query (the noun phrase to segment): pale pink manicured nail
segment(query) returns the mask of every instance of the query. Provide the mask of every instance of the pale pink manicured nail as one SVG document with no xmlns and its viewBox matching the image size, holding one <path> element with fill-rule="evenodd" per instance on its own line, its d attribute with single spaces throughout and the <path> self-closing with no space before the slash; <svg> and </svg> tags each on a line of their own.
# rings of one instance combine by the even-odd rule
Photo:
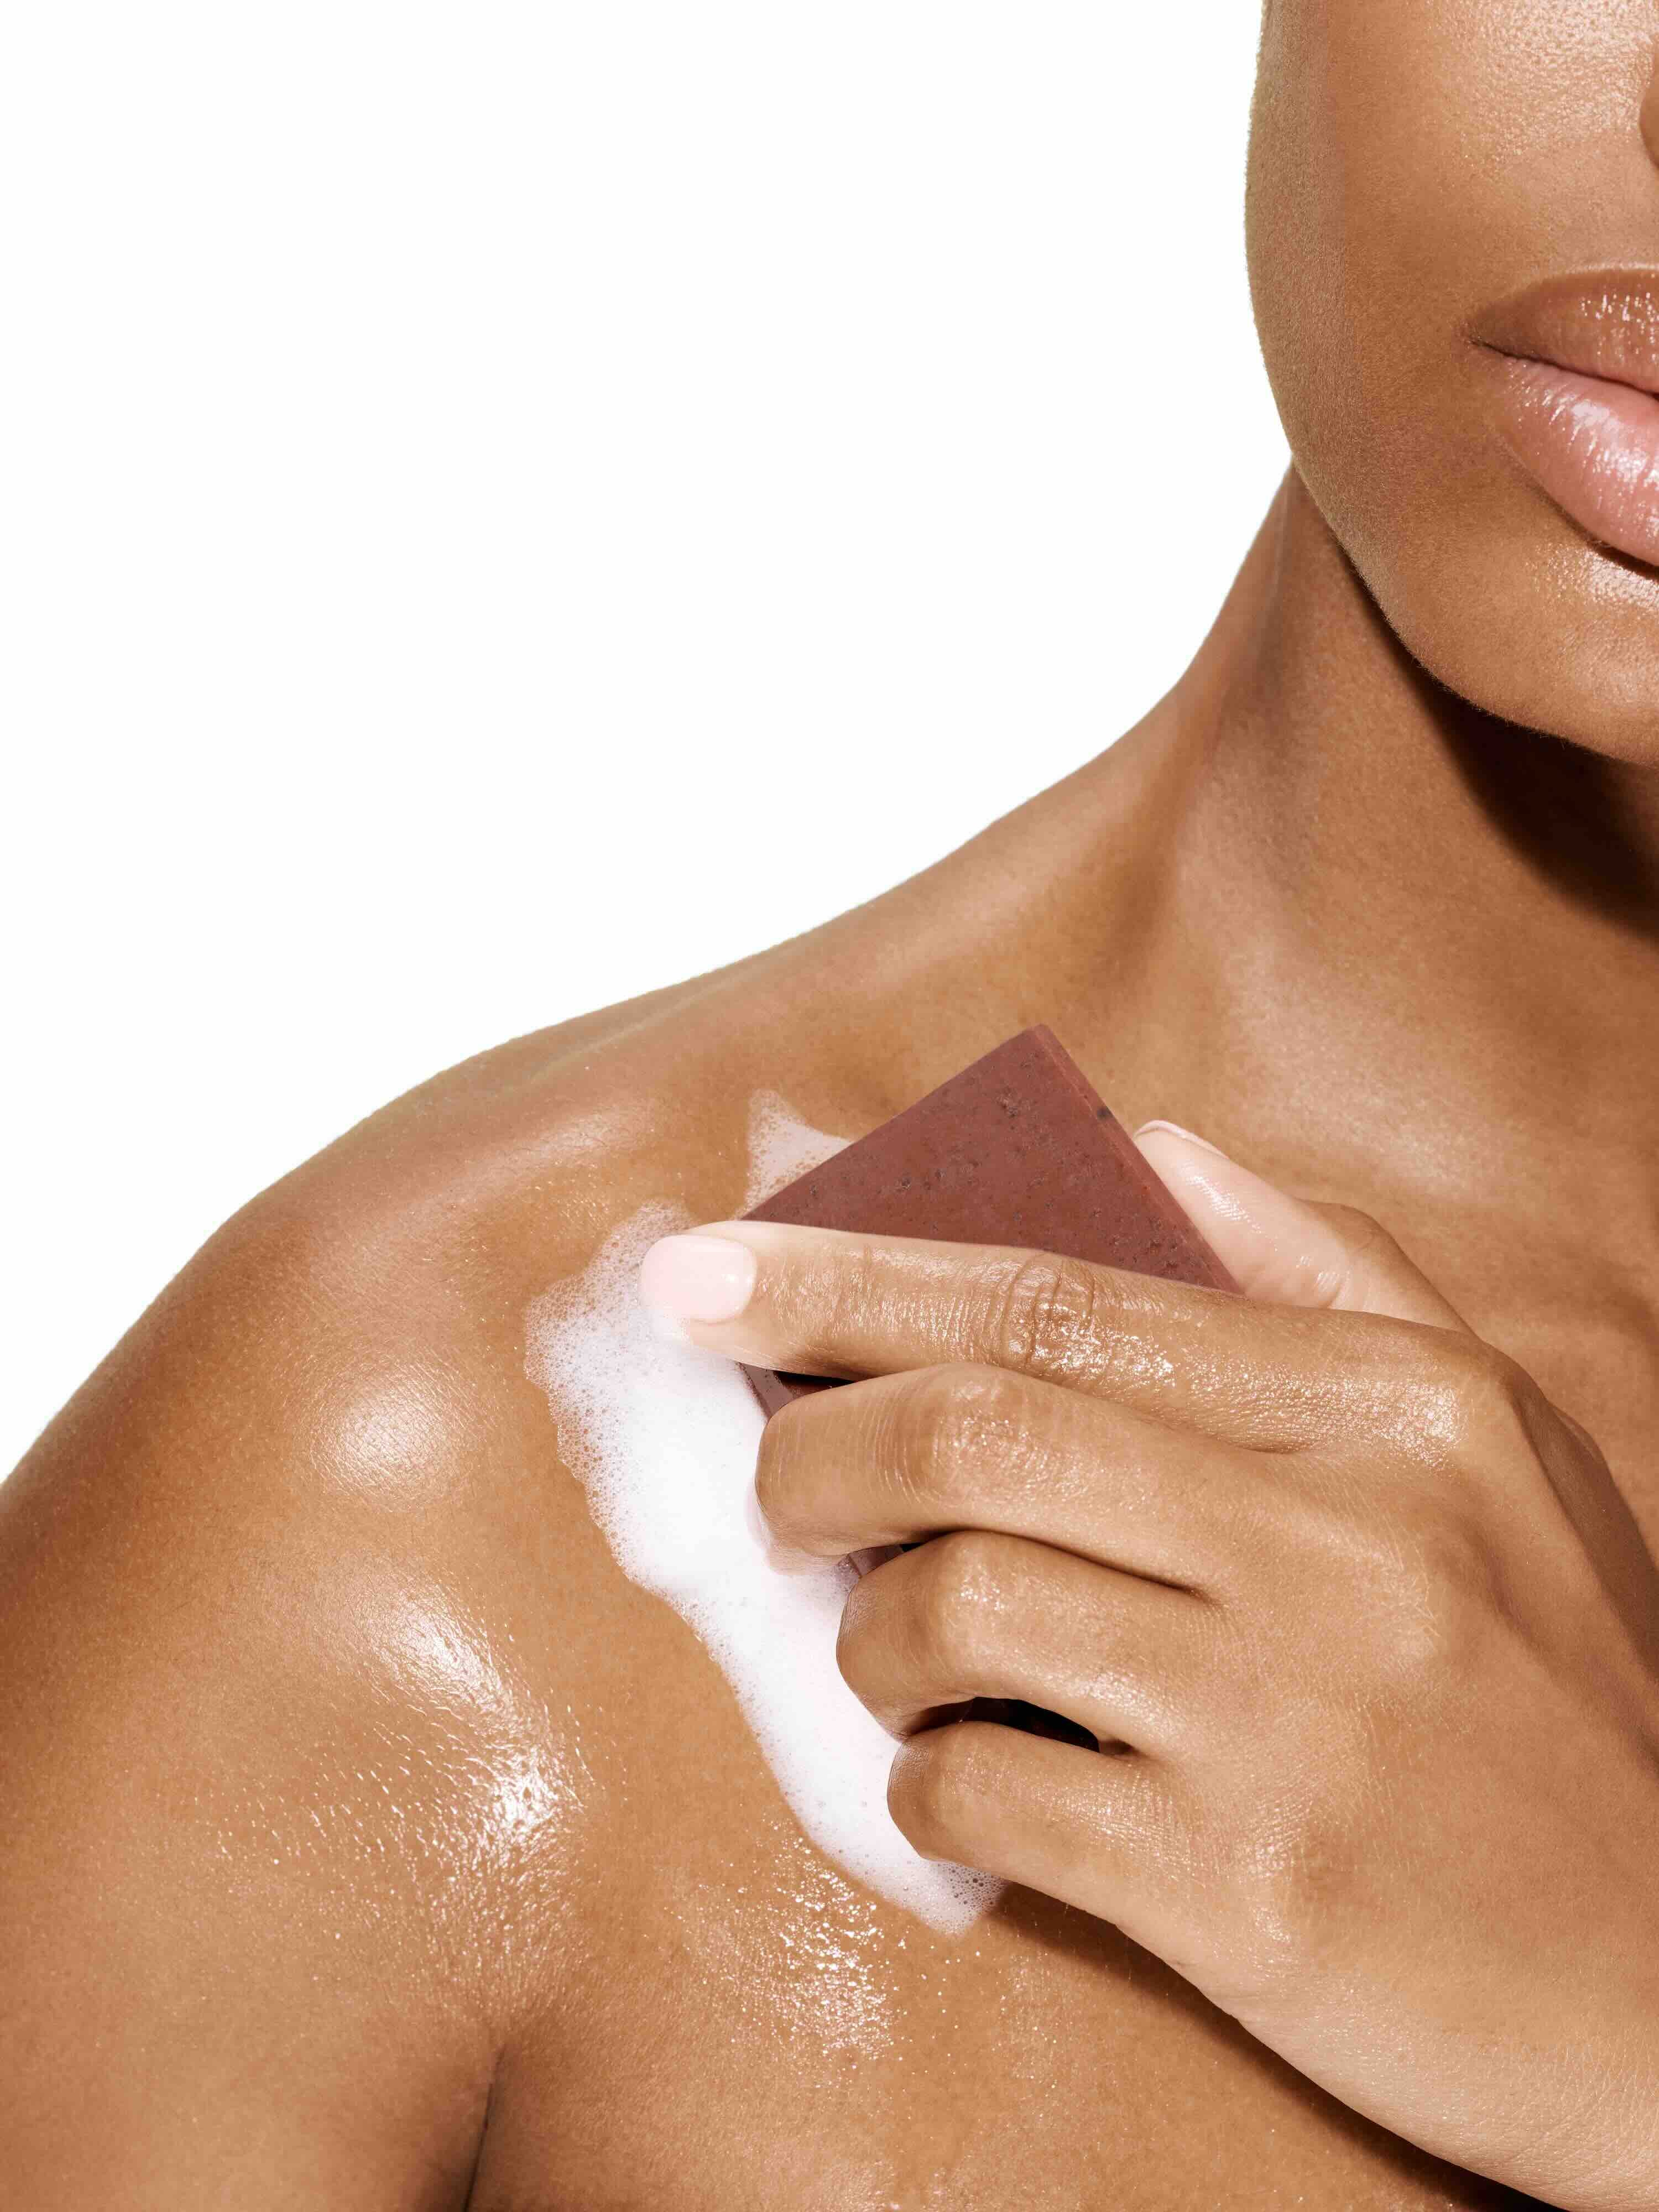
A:
<svg viewBox="0 0 1659 2212">
<path fill-rule="evenodd" d="M 690 1233 L 671 1236 L 652 1245 L 641 1262 L 639 1284 L 641 1300 L 654 1311 L 680 1322 L 718 1323 L 732 1320 L 743 1312 L 750 1300 L 757 1275 L 756 1255 L 745 1245 L 732 1239 Z"/>
<path fill-rule="evenodd" d="M 1219 1148 L 1193 1132 L 1166 1120 L 1154 1119 L 1139 1126 L 1133 1133 L 1136 1140 L 1149 1133 L 1158 1132 L 1167 1133 L 1196 1145 L 1218 1158 L 1228 1158 Z"/>
</svg>

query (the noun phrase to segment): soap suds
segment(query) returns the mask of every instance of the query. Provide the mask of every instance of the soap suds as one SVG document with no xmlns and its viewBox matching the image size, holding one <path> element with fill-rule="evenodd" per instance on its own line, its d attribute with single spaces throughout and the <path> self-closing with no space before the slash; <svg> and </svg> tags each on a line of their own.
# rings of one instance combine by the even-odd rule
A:
<svg viewBox="0 0 1659 2212">
<path fill-rule="evenodd" d="M 740 1370 L 716 1355 L 658 1335 L 636 1294 L 637 1266 L 653 1240 L 692 1225 L 684 1207 L 664 1201 L 647 1205 L 617 1230 L 584 1273 L 556 1285 L 529 1310 L 526 1373 L 547 1395 L 558 1425 L 562 1457 L 584 1486 L 590 1510 L 624 1575 L 671 1604 L 697 1635 L 729 1681 L 743 1713 L 803 1832 L 843 1871 L 947 1933 L 964 1929 L 996 1898 L 1001 1884 L 977 1872 L 920 1859 L 891 1820 L 885 1802 L 894 1741 L 845 1686 L 834 1656 L 840 1616 L 855 1569 L 782 1551 L 773 1544 L 754 1501 L 753 1474 L 764 1419 Z M 750 1206 L 842 1148 L 839 1140 L 793 1121 L 781 1099 L 764 1092 L 754 1101 L 750 1123 Z"/>
<path fill-rule="evenodd" d="M 775 1092 L 761 1091 L 751 1099 L 748 1123 L 749 1176 L 744 1204 L 745 1212 L 844 1149 L 847 1141 L 807 1126 L 792 1115 L 784 1100 Z"/>
</svg>

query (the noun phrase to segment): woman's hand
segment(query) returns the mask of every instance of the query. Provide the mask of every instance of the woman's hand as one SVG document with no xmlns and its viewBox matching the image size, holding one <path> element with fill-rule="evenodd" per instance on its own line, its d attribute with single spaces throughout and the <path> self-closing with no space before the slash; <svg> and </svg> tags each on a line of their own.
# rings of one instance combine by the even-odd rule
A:
<svg viewBox="0 0 1659 2212">
<path fill-rule="evenodd" d="M 1142 1145 L 1251 1296 L 1246 1300 L 1042 1255 L 729 1222 L 655 1248 L 642 1286 L 703 1346 L 776 1369 L 872 1378 L 801 1399 L 769 1423 L 757 1477 L 763 1509 L 780 1540 L 821 1555 L 909 1544 L 861 1580 L 845 1608 L 840 1660 L 851 1687 L 901 1740 L 890 1790 L 893 1816 L 921 1853 L 983 1868 L 1111 1920 L 1337 2097 L 1435 2153 L 1569 2207 L 1659 2206 L 1659 1577 L 1594 1443 L 1509 1359 L 1476 1338 L 1373 1223 L 1288 1199 L 1182 1133 L 1153 1126 Z M 1101 1753 L 957 1715 L 977 1697 L 1027 1699 L 1089 1730 Z"/>
</svg>

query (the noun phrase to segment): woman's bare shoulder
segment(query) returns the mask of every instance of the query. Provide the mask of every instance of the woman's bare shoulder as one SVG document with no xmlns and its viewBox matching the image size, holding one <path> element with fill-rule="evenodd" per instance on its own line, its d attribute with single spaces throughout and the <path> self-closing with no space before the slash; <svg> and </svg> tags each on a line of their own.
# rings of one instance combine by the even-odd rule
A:
<svg viewBox="0 0 1659 2212">
<path fill-rule="evenodd" d="M 773 1059 L 761 1017 L 700 1018 L 696 985 L 485 1054 L 377 1115 L 228 1223 L 114 1351 L 0 1492 L 0 1668 L 26 1691 L 0 1708 L 9 1807 L 0 1875 L 9 1901 L 9 2014 L 21 2031 L 0 2066 L 7 2136 L 58 2159 L 79 2092 L 64 2050 L 98 2050 L 110 2123 L 79 2137 L 88 2201 L 121 2191 L 162 2142 L 204 2142 L 264 2129 L 270 2082 L 299 2074 L 319 2191 L 367 2179 L 363 2100 L 383 2118 L 387 2158 L 459 2159 L 524 1985 L 557 1978 L 559 1902 L 585 1860 L 615 1840 L 617 1806 L 606 1710 L 653 1698 L 685 1632 L 617 1573 L 567 1464 L 547 1395 L 529 1369 L 527 1332 L 538 1302 L 582 1272 L 619 1226 L 653 1203 L 715 1216 L 744 1200 L 751 1096 Z"/>
<path fill-rule="evenodd" d="M 580 1274 L 618 1226 L 653 1200 L 714 1214 L 740 1206 L 745 1182 L 745 1084 L 740 1036 L 708 1036 L 676 993 L 640 1010 L 625 1007 L 500 1048 L 397 1101 L 245 1207 L 213 1237 L 92 1376 L 0 1491 L 0 1580 L 8 1621 L 85 1606 L 97 1622 L 88 1651 L 129 1640 L 156 1661 L 175 1632 L 223 1674 L 268 1635 L 303 1663 L 395 1675 L 423 1576 L 452 1590 L 500 1575 L 501 1549 L 580 1513 L 580 1493 L 558 1477 L 557 1430 L 526 1362 L 527 1317 L 554 1285 Z"/>
</svg>

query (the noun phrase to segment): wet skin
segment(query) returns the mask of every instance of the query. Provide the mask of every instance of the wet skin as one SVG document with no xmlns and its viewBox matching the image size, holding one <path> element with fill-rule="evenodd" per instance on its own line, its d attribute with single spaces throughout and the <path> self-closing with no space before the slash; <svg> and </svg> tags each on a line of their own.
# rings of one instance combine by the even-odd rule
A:
<svg viewBox="0 0 1659 2212">
<path fill-rule="evenodd" d="M 1100 760 L 888 898 L 738 969 L 501 1048 L 391 1107 L 252 1205 L 216 1238 L 70 1406 L 1 1493 L 0 2136 L 18 2200 L 39 2205 L 527 2207 L 1432 2205 L 1515 2202 L 1348 2112 L 1103 1922 L 1024 1890 L 951 1942 L 848 1884 L 799 1837 L 715 1668 L 678 1618 L 617 1574 L 524 1366 L 526 1310 L 647 1199 L 717 1220 L 741 1204 L 749 1097 L 770 1088 L 817 1127 L 856 1134 L 1030 1020 L 1050 1021 L 1121 1115 L 1183 1122 L 1288 1189 L 1374 1216 L 1469 1323 L 1593 1434 L 1650 1545 L 1659 1536 L 1659 580 L 1586 535 L 1517 464 L 1492 415 L 1490 364 L 1465 326 L 1486 305 L 1561 270 L 1659 258 L 1659 179 L 1643 127 L 1656 27 L 1646 6 L 1273 5 L 1252 173 L 1252 259 L 1265 345 L 1297 461 L 1207 645 L 1169 700 Z"/>
</svg>

